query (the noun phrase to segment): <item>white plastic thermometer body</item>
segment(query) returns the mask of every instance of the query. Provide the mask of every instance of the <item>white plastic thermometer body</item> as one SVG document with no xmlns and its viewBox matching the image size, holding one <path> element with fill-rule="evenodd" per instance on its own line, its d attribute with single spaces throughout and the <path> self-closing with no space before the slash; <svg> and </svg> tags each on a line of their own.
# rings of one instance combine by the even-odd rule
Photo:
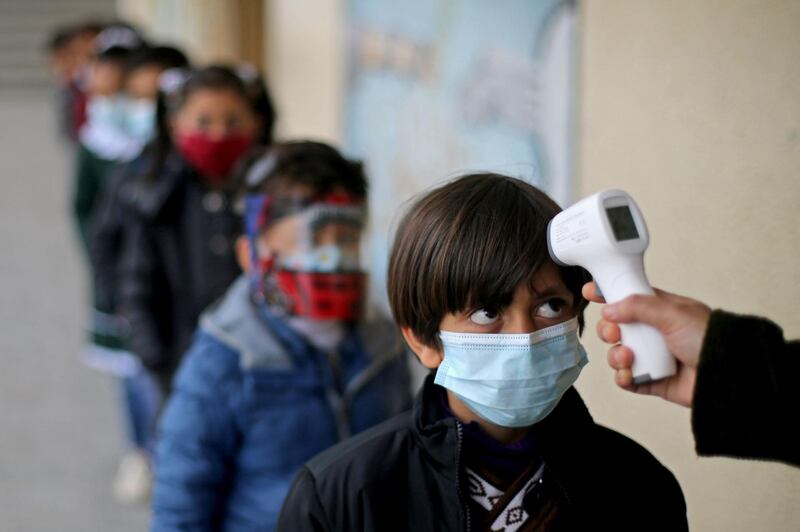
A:
<svg viewBox="0 0 800 532">
<path fill-rule="evenodd" d="M 555 216 L 548 228 L 548 243 L 551 257 L 559 264 L 581 266 L 590 272 L 607 302 L 613 303 L 633 294 L 654 294 L 646 277 L 643 262 L 643 255 L 650 241 L 644 219 L 636 204 L 628 194 L 619 190 L 605 190 L 584 199 Z M 661 334 L 651 326 L 640 323 L 621 324 L 621 342 L 634 352 L 633 375 L 636 385 L 657 380 L 676 374 L 676 361 L 668 350 Z"/>
</svg>

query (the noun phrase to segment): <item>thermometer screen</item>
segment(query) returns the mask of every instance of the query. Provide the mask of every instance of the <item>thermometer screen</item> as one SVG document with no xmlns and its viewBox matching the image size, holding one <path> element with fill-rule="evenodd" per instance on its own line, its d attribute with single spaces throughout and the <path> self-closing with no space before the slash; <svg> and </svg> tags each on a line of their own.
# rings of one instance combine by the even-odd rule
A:
<svg viewBox="0 0 800 532">
<path fill-rule="evenodd" d="M 640 237 L 630 210 L 628 206 L 615 207 L 605 208 L 612 230 L 617 241 L 636 239 Z"/>
</svg>

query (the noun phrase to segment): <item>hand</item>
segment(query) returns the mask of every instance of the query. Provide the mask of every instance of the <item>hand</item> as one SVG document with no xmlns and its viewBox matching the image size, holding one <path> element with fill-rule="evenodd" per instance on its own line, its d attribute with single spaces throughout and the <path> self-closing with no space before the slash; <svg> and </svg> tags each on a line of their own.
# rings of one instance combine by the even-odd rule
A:
<svg viewBox="0 0 800 532">
<path fill-rule="evenodd" d="M 692 405 L 699 356 L 711 312 L 709 307 L 698 301 L 656 289 L 656 296 L 633 295 L 613 304 L 606 305 L 602 310 L 602 317 L 597 326 L 597 334 L 605 343 L 616 344 L 608 351 L 608 364 L 616 370 L 615 381 L 621 388 L 641 394 L 657 395 L 668 401 L 688 407 Z M 638 385 L 633 384 L 632 366 L 635 354 L 628 348 L 620 344 L 620 330 L 618 324 L 637 322 L 649 324 L 661 332 L 671 353 L 675 356 L 678 362 L 677 372 L 674 376 L 654 382 Z M 599 295 L 595 284 L 591 282 L 584 285 L 582 293 L 587 300 L 599 303 L 605 303 L 604 299 Z"/>
</svg>

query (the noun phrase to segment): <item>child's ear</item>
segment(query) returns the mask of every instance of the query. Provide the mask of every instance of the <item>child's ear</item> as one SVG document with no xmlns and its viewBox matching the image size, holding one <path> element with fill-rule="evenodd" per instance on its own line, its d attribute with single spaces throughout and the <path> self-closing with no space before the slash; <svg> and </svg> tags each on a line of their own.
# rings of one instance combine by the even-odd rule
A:
<svg viewBox="0 0 800 532">
<path fill-rule="evenodd" d="M 401 332 L 406 342 L 419 359 L 424 366 L 430 369 L 436 369 L 441 363 L 443 359 L 443 355 L 441 350 L 427 345 L 420 341 L 413 331 L 408 327 L 401 327 Z"/>
<path fill-rule="evenodd" d="M 235 248 L 237 261 L 244 273 L 249 273 L 252 267 L 252 259 L 250 242 L 248 237 L 244 235 L 237 237 Z"/>
</svg>

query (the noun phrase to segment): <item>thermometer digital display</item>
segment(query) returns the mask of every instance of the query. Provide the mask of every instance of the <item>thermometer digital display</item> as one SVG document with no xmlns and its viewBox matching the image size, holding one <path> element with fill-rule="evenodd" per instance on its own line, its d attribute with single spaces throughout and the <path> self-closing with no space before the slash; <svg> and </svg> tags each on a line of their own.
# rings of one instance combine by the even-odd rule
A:
<svg viewBox="0 0 800 532">
<path fill-rule="evenodd" d="M 581 200 L 554 217 L 548 228 L 548 244 L 551 256 L 556 263 L 563 265 L 581 266 L 590 272 L 607 302 L 612 303 L 634 294 L 653 295 L 653 291 L 644 272 L 643 255 L 649 244 L 649 236 L 644 219 L 634 200 L 625 192 L 618 190 L 606 190 Z M 635 356 L 632 370 L 635 384 L 640 384 L 661 379 L 676 374 L 676 363 L 659 332 L 651 326 L 640 323 L 620 324 L 622 344 L 631 349 Z"/>
</svg>

